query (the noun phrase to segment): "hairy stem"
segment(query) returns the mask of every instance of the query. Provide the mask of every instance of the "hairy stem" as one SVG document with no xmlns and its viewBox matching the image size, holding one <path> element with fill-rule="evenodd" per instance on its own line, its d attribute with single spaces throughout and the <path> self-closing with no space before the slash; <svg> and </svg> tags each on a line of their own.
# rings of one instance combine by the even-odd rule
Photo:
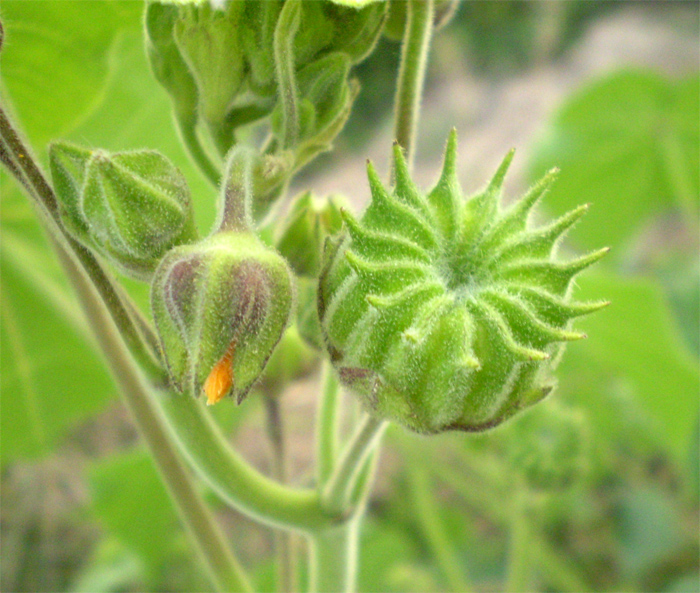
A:
<svg viewBox="0 0 700 593">
<path fill-rule="evenodd" d="M 53 237 L 74 254 L 90 278 L 132 354 L 152 380 L 158 384 L 165 384 L 167 376 L 161 363 L 155 333 L 130 298 L 104 269 L 90 251 L 66 232 L 61 222 L 56 195 L 2 108 L 0 106 L 0 159 L 25 189 L 36 205 L 44 214 L 47 228 Z"/>
<path fill-rule="evenodd" d="M 83 269 L 58 242 L 53 242 L 61 263 L 76 292 L 107 363 L 144 441 L 146 442 L 178 511 L 218 591 L 251 591 L 246 575 L 228 546 L 213 516 L 198 492 L 190 475 L 177 452 L 151 399 L 150 388 L 136 366 L 118 332 L 103 302 Z"/>
<path fill-rule="evenodd" d="M 296 83 L 294 47 L 294 40 L 300 23 L 302 7 L 301 0 L 288 0 L 283 6 L 274 32 L 273 47 L 278 94 L 282 102 L 282 119 L 281 144 L 282 149 L 292 148 L 297 142 L 299 130 L 299 108 L 298 91 Z"/>
<path fill-rule="evenodd" d="M 421 97 L 424 84 L 427 60 L 433 29 L 433 15 L 434 9 L 433 0 L 407 0 L 407 19 L 402 47 L 401 59 L 395 101 L 395 119 L 394 138 L 405 151 L 407 163 L 410 171 L 413 162 L 414 148 L 420 110 Z"/>
<path fill-rule="evenodd" d="M 180 444 L 183 453 L 204 480 L 227 502 L 245 514 L 266 524 L 302 532 L 312 531 L 333 525 L 341 520 L 340 515 L 328 511 L 321 506 L 320 496 L 315 490 L 291 488 L 277 483 L 256 470 L 228 445 L 218 426 L 198 401 L 187 397 L 164 394 L 157 400 L 169 423 L 173 435 Z"/>
<path fill-rule="evenodd" d="M 185 117 L 176 117 L 177 128 L 181 139 L 187 150 L 188 154 L 206 178 L 211 182 L 214 187 L 218 187 L 221 176 L 221 172 L 206 153 L 197 135 L 195 122 L 193 122 L 191 116 Z"/>
<path fill-rule="evenodd" d="M 329 361 L 324 361 L 321 402 L 319 408 L 316 431 L 317 455 L 317 483 L 321 489 L 326 483 L 334 469 L 337 455 L 337 440 L 339 401 L 341 396 L 337 378 Z"/>
<path fill-rule="evenodd" d="M 363 420 L 348 444 L 342 457 L 336 469 L 329 479 L 323 491 L 322 501 L 326 509 L 334 513 L 342 513 L 347 510 L 351 496 L 362 473 L 363 466 L 378 443 L 387 425 L 386 421 L 367 415 Z"/>
<path fill-rule="evenodd" d="M 350 593 L 354 591 L 356 578 L 359 528 L 359 517 L 334 528 L 320 531 L 311 537 L 310 544 L 310 591 L 321 593 L 337 592 Z"/>
</svg>

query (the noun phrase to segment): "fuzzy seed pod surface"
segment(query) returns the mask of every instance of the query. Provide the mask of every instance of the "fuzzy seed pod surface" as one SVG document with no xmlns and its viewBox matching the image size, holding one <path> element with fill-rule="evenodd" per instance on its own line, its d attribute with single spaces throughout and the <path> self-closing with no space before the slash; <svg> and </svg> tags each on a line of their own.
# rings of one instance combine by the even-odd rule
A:
<svg viewBox="0 0 700 593">
<path fill-rule="evenodd" d="M 329 353 L 343 383 L 357 393 L 370 412 L 425 434 L 450 430 L 481 431 L 492 427 L 547 396 L 555 386 L 553 371 L 566 343 L 586 336 L 571 329 L 572 320 L 609 304 L 605 301 L 582 303 L 571 300 L 572 278 L 607 253 L 606 248 L 567 262 L 556 259 L 558 241 L 588 209 L 583 205 L 542 228 L 528 229 L 529 214 L 555 178 L 554 171 L 535 184 L 521 200 L 504 210 L 500 205 L 502 183 L 513 155 L 509 153 L 486 188 L 467 200 L 463 197 L 456 174 L 456 135 L 453 131 L 448 142 L 443 170 L 435 187 L 425 195 L 412 182 L 400 147 L 394 147 L 395 188 L 390 192 L 382 184 L 370 163 L 368 170 L 372 201 L 360 220 L 343 210 L 346 233 L 326 242 L 318 295 L 319 316 Z"/>
</svg>

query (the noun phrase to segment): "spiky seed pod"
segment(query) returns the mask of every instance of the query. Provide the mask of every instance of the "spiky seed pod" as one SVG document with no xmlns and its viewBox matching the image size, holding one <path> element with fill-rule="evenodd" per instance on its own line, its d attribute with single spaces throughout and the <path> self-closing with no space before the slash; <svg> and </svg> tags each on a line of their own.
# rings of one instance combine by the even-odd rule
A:
<svg viewBox="0 0 700 593">
<path fill-rule="evenodd" d="M 571 279 L 606 253 L 606 248 L 566 263 L 554 258 L 559 239 L 585 213 L 585 205 L 542 228 L 527 229 L 528 214 L 556 177 L 553 171 L 542 179 L 520 201 L 503 211 L 499 205 L 502 184 L 513 154 L 509 153 L 486 188 L 466 201 L 462 196 L 456 173 L 456 135 L 453 131 L 448 142 L 442 174 L 435 188 L 424 196 L 411 181 L 400 147 L 394 148 L 395 188 L 391 193 L 382 184 L 371 164 L 367 165 L 372 201 L 359 222 L 348 212 L 343 213 L 347 231 L 345 238 L 327 241 L 319 288 L 319 317 L 331 357 L 342 381 L 358 393 L 369 410 L 424 434 L 450 430 L 481 431 L 494 426 L 545 397 L 555 387 L 552 372 L 565 343 L 586 336 L 571 329 L 571 320 L 605 306 L 607 302 L 575 303 L 570 298 Z"/>
</svg>

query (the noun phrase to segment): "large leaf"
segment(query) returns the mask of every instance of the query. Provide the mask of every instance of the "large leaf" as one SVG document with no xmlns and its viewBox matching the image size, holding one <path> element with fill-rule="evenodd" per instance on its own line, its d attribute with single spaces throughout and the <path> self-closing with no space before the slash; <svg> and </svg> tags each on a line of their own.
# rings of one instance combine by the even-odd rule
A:
<svg viewBox="0 0 700 593">
<path fill-rule="evenodd" d="M 700 126 L 698 115 L 700 93 L 697 76 L 681 81 L 672 81 L 650 71 L 627 71 L 616 73 L 594 83 L 574 95 L 564 104 L 547 129 L 535 153 L 532 170 L 536 178 L 545 170 L 557 165 L 562 171 L 546 202 L 557 214 L 561 214 L 583 203 L 593 202 L 586 224 L 576 230 L 576 236 L 588 248 L 606 245 L 623 246 L 630 241 L 651 216 L 669 207 L 677 207 L 687 214 L 692 225 L 697 215 Z M 617 249 L 612 252 L 621 255 L 625 250 Z"/>
<path fill-rule="evenodd" d="M 156 579 L 166 563 L 179 549 L 178 543 L 183 537 L 183 532 L 178 522 L 177 514 L 159 475 L 146 451 L 140 448 L 133 451 L 108 458 L 95 464 L 90 473 L 93 507 L 102 524 L 127 548 L 138 555 L 151 578 Z"/>
<path fill-rule="evenodd" d="M 39 144 L 69 132 L 90 112 L 100 104 L 113 64 L 112 46 L 115 39 L 124 28 L 139 28 L 142 4 L 137 2 L 107 2 L 90 0 L 81 2 L 34 2 L 4 0 L 1 13 L 5 30 L 5 40 L 2 57 L 2 81 L 31 140 Z"/>
<path fill-rule="evenodd" d="M 612 301 L 611 306 L 583 320 L 577 325 L 589 335 L 589 339 L 569 346 L 558 373 L 561 389 L 573 396 L 591 412 L 597 431 L 610 435 L 619 433 L 621 424 L 633 425 L 637 420 L 632 411 L 621 409 L 615 402 L 630 398 L 642 408 L 649 433 L 666 446 L 680 464 L 684 462 L 697 419 L 700 382 L 697 364 L 684 345 L 669 311 L 661 288 L 653 281 L 641 278 L 623 279 L 617 276 L 591 273 L 580 279 L 576 295 L 584 300 L 604 297 Z M 614 398 L 622 394 L 622 400 Z"/>
<path fill-rule="evenodd" d="M 45 452 L 76 422 L 102 409 L 113 393 L 112 384 L 93 345 L 88 339 L 87 326 L 34 218 L 32 208 L 10 183 L 4 170 L 0 175 L 2 238 L 0 246 L 0 264 L 2 271 L 2 292 L 0 296 L 0 337 L 2 386 L 0 426 L 0 449 L 3 463 L 19 456 L 34 456 Z"/>
</svg>

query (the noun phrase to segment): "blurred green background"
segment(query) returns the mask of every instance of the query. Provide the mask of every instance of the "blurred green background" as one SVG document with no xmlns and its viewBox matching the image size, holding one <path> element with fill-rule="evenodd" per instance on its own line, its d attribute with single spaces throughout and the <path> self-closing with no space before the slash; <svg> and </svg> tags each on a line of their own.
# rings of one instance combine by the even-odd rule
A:
<svg viewBox="0 0 700 593">
<path fill-rule="evenodd" d="M 461 140 L 462 184 L 468 194 L 484 184 L 504 153 L 514 145 L 519 152 L 505 192 L 512 199 L 547 169 L 558 165 L 562 175 L 540 209 L 549 217 L 590 201 L 590 213 L 565 242 L 564 255 L 610 245 L 613 253 L 578 282 L 576 297 L 612 300 L 611 307 L 577 325 L 591 337 L 568 348 L 559 370 L 560 386 L 551 400 L 494 432 L 478 436 L 451 434 L 425 439 L 390 429 L 362 538 L 359 587 L 364 591 L 503 591 L 516 526 L 525 526 L 529 548 L 527 581 L 532 591 L 698 591 L 698 506 L 700 271 L 698 224 L 699 192 L 699 4 L 695 2 L 571 2 L 462 1 L 454 20 L 434 39 L 417 154 L 417 176 L 426 186 L 435 178 L 447 130 L 456 125 Z M 89 331 L 26 199 L 3 169 L 0 173 L 1 354 L 0 481 L 0 588 L 5 591 L 194 591 L 208 588 L 163 487 L 126 414 L 90 338 Z M 58 138 L 112 150 L 148 147 L 160 150 L 177 163 L 189 181 L 202 229 L 213 222 L 215 193 L 189 162 L 173 129 L 168 98 L 149 73 L 143 50 L 140 1 L 80 2 L 2 0 L 0 15 L 5 29 L 0 92 L 43 163 L 48 142 Z M 334 153 L 320 158 L 297 179 L 296 187 L 348 194 L 359 207 L 368 196 L 363 165 L 369 156 L 386 172 L 391 141 L 391 105 L 400 45 L 385 39 L 356 71 L 363 89 Z M 260 590 L 273 590 L 272 534 L 222 506 L 211 496 L 221 521 Z M 316 379 L 295 385 L 283 398 L 295 483 L 308 481 L 313 449 L 308 437 L 313 420 Z M 250 398 L 240 409 L 217 405 L 219 418 L 243 452 L 261 467 L 269 466 L 259 398 Z M 141 304 L 148 307 L 147 286 L 126 283 Z"/>
</svg>

